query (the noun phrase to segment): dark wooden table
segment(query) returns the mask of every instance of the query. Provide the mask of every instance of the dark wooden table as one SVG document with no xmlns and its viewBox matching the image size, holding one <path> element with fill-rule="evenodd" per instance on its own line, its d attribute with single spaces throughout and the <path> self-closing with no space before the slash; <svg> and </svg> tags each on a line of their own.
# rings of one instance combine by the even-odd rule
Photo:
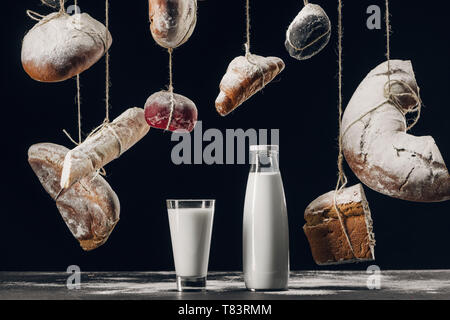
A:
<svg viewBox="0 0 450 320">
<path fill-rule="evenodd" d="M 208 291 L 199 293 L 178 293 L 175 289 L 174 273 L 168 272 L 115 272 L 81 273 L 81 289 L 68 290 L 66 284 L 69 274 L 50 272 L 0 272 L 0 299 L 137 299 L 148 299 L 171 300 L 175 299 L 204 300 L 215 299 L 220 300 L 311 299 L 450 299 L 450 270 L 416 271 L 381 271 L 381 290 L 369 290 L 367 286 L 368 273 L 358 271 L 310 271 L 292 272 L 289 291 L 279 292 L 263 292 L 253 293 L 246 290 L 241 273 L 231 272 L 213 272 L 208 275 Z"/>
</svg>

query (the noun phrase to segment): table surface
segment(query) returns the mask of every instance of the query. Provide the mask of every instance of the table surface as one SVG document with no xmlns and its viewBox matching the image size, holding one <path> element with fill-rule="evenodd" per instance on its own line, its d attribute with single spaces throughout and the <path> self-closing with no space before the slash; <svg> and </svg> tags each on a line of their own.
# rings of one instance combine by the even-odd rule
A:
<svg viewBox="0 0 450 320">
<path fill-rule="evenodd" d="M 87 299 L 91 300 L 104 299 L 208 300 L 260 300 L 271 299 L 275 300 L 312 299 L 350 299 L 354 300 L 369 299 L 450 299 L 450 270 L 410 270 L 406 271 L 381 271 L 380 290 L 369 290 L 367 286 L 369 274 L 359 271 L 306 271 L 292 272 L 290 277 L 289 290 L 280 292 L 250 292 L 246 291 L 241 272 L 213 272 L 208 274 L 208 291 L 180 293 L 175 290 L 175 275 L 171 272 L 94 272 L 81 274 L 81 289 L 69 290 L 66 285 L 69 274 L 61 272 L 0 272 L 0 299 L 54 299 L 58 300 L 69 299 Z"/>
</svg>

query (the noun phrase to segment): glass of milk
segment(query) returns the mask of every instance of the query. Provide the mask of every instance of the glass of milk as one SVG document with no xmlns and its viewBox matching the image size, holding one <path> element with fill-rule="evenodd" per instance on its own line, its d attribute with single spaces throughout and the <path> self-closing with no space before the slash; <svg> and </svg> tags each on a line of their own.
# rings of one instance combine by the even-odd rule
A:
<svg viewBox="0 0 450 320">
<path fill-rule="evenodd" d="M 178 291 L 201 291 L 206 289 L 206 280 L 208 267 L 211 237 L 215 205 L 215 200 L 167 200 L 168 213 L 173 253 L 177 280 L 177 287 Z"/>
</svg>

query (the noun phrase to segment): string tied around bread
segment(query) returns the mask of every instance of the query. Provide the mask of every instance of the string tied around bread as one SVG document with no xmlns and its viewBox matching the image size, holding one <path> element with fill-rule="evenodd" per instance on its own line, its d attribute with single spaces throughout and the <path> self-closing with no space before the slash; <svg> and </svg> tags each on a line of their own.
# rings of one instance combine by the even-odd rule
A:
<svg viewBox="0 0 450 320">
<path fill-rule="evenodd" d="M 420 90 L 417 86 L 417 93 L 407 82 L 400 80 L 389 80 L 385 83 L 384 90 L 384 95 L 385 99 L 379 104 L 369 110 L 358 117 L 348 125 L 346 129 L 342 132 L 341 136 L 344 137 L 352 126 L 363 119 L 369 114 L 374 112 L 383 106 L 387 103 L 389 103 L 392 105 L 404 116 L 408 114 L 418 112 L 411 124 L 407 126 L 406 131 L 411 130 L 418 122 L 420 118 L 421 114 L 422 105 L 422 101 L 420 97 Z M 415 102 L 412 107 L 408 108 L 404 108 L 401 103 L 401 99 L 406 99 L 411 99 Z M 392 92 L 392 88 L 393 84 L 398 84 L 402 86 L 407 92 L 398 93 Z"/>
<path fill-rule="evenodd" d="M 125 151 L 122 145 L 122 142 L 117 133 L 114 129 L 110 124 L 110 122 L 106 119 L 105 119 L 102 124 L 92 130 L 86 138 L 86 139 L 90 138 L 102 130 L 109 130 L 116 140 L 119 148 L 118 156 L 117 154 L 116 158 L 119 158 L 123 153 Z M 63 133 L 68 137 L 71 142 L 78 146 L 81 144 L 81 141 L 77 143 L 65 129 L 63 129 Z M 93 180 L 99 174 L 103 176 L 107 175 L 105 168 L 101 168 L 96 170 L 96 174 L 94 175 Z"/>
<path fill-rule="evenodd" d="M 168 91 L 170 94 L 170 110 L 169 117 L 165 131 L 169 131 L 171 123 L 173 119 L 174 110 L 175 106 L 174 90 L 173 83 L 173 49 L 169 47 L 168 51 L 169 55 L 169 82 Z"/>
<path fill-rule="evenodd" d="M 61 16 L 62 15 L 67 15 L 64 4 L 66 2 L 63 0 L 59 0 L 59 10 L 57 14 L 49 18 L 46 18 L 49 16 L 46 16 L 31 10 L 26 10 L 26 14 L 33 20 L 40 22 L 42 22 L 42 24 L 46 23 Z M 51 7 L 56 8 L 56 6 L 51 5 L 43 0 L 40 1 L 44 4 Z"/>
</svg>

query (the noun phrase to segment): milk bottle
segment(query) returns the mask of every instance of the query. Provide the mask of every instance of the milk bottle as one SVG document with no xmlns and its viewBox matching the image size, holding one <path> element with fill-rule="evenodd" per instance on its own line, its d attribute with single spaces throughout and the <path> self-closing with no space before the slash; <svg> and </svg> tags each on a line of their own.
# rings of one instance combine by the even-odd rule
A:
<svg viewBox="0 0 450 320">
<path fill-rule="evenodd" d="M 245 199 L 243 227 L 243 264 L 245 283 L 247 288 L 252 291 L 265 290 L 286 290 L 288 286 L 289 272 L 289 236 L 287 211 L 283 185 L 278 162 L 278 146 L 255 145 L 250 147 L 251 168 L 248 180 Z"/>
</svg>

